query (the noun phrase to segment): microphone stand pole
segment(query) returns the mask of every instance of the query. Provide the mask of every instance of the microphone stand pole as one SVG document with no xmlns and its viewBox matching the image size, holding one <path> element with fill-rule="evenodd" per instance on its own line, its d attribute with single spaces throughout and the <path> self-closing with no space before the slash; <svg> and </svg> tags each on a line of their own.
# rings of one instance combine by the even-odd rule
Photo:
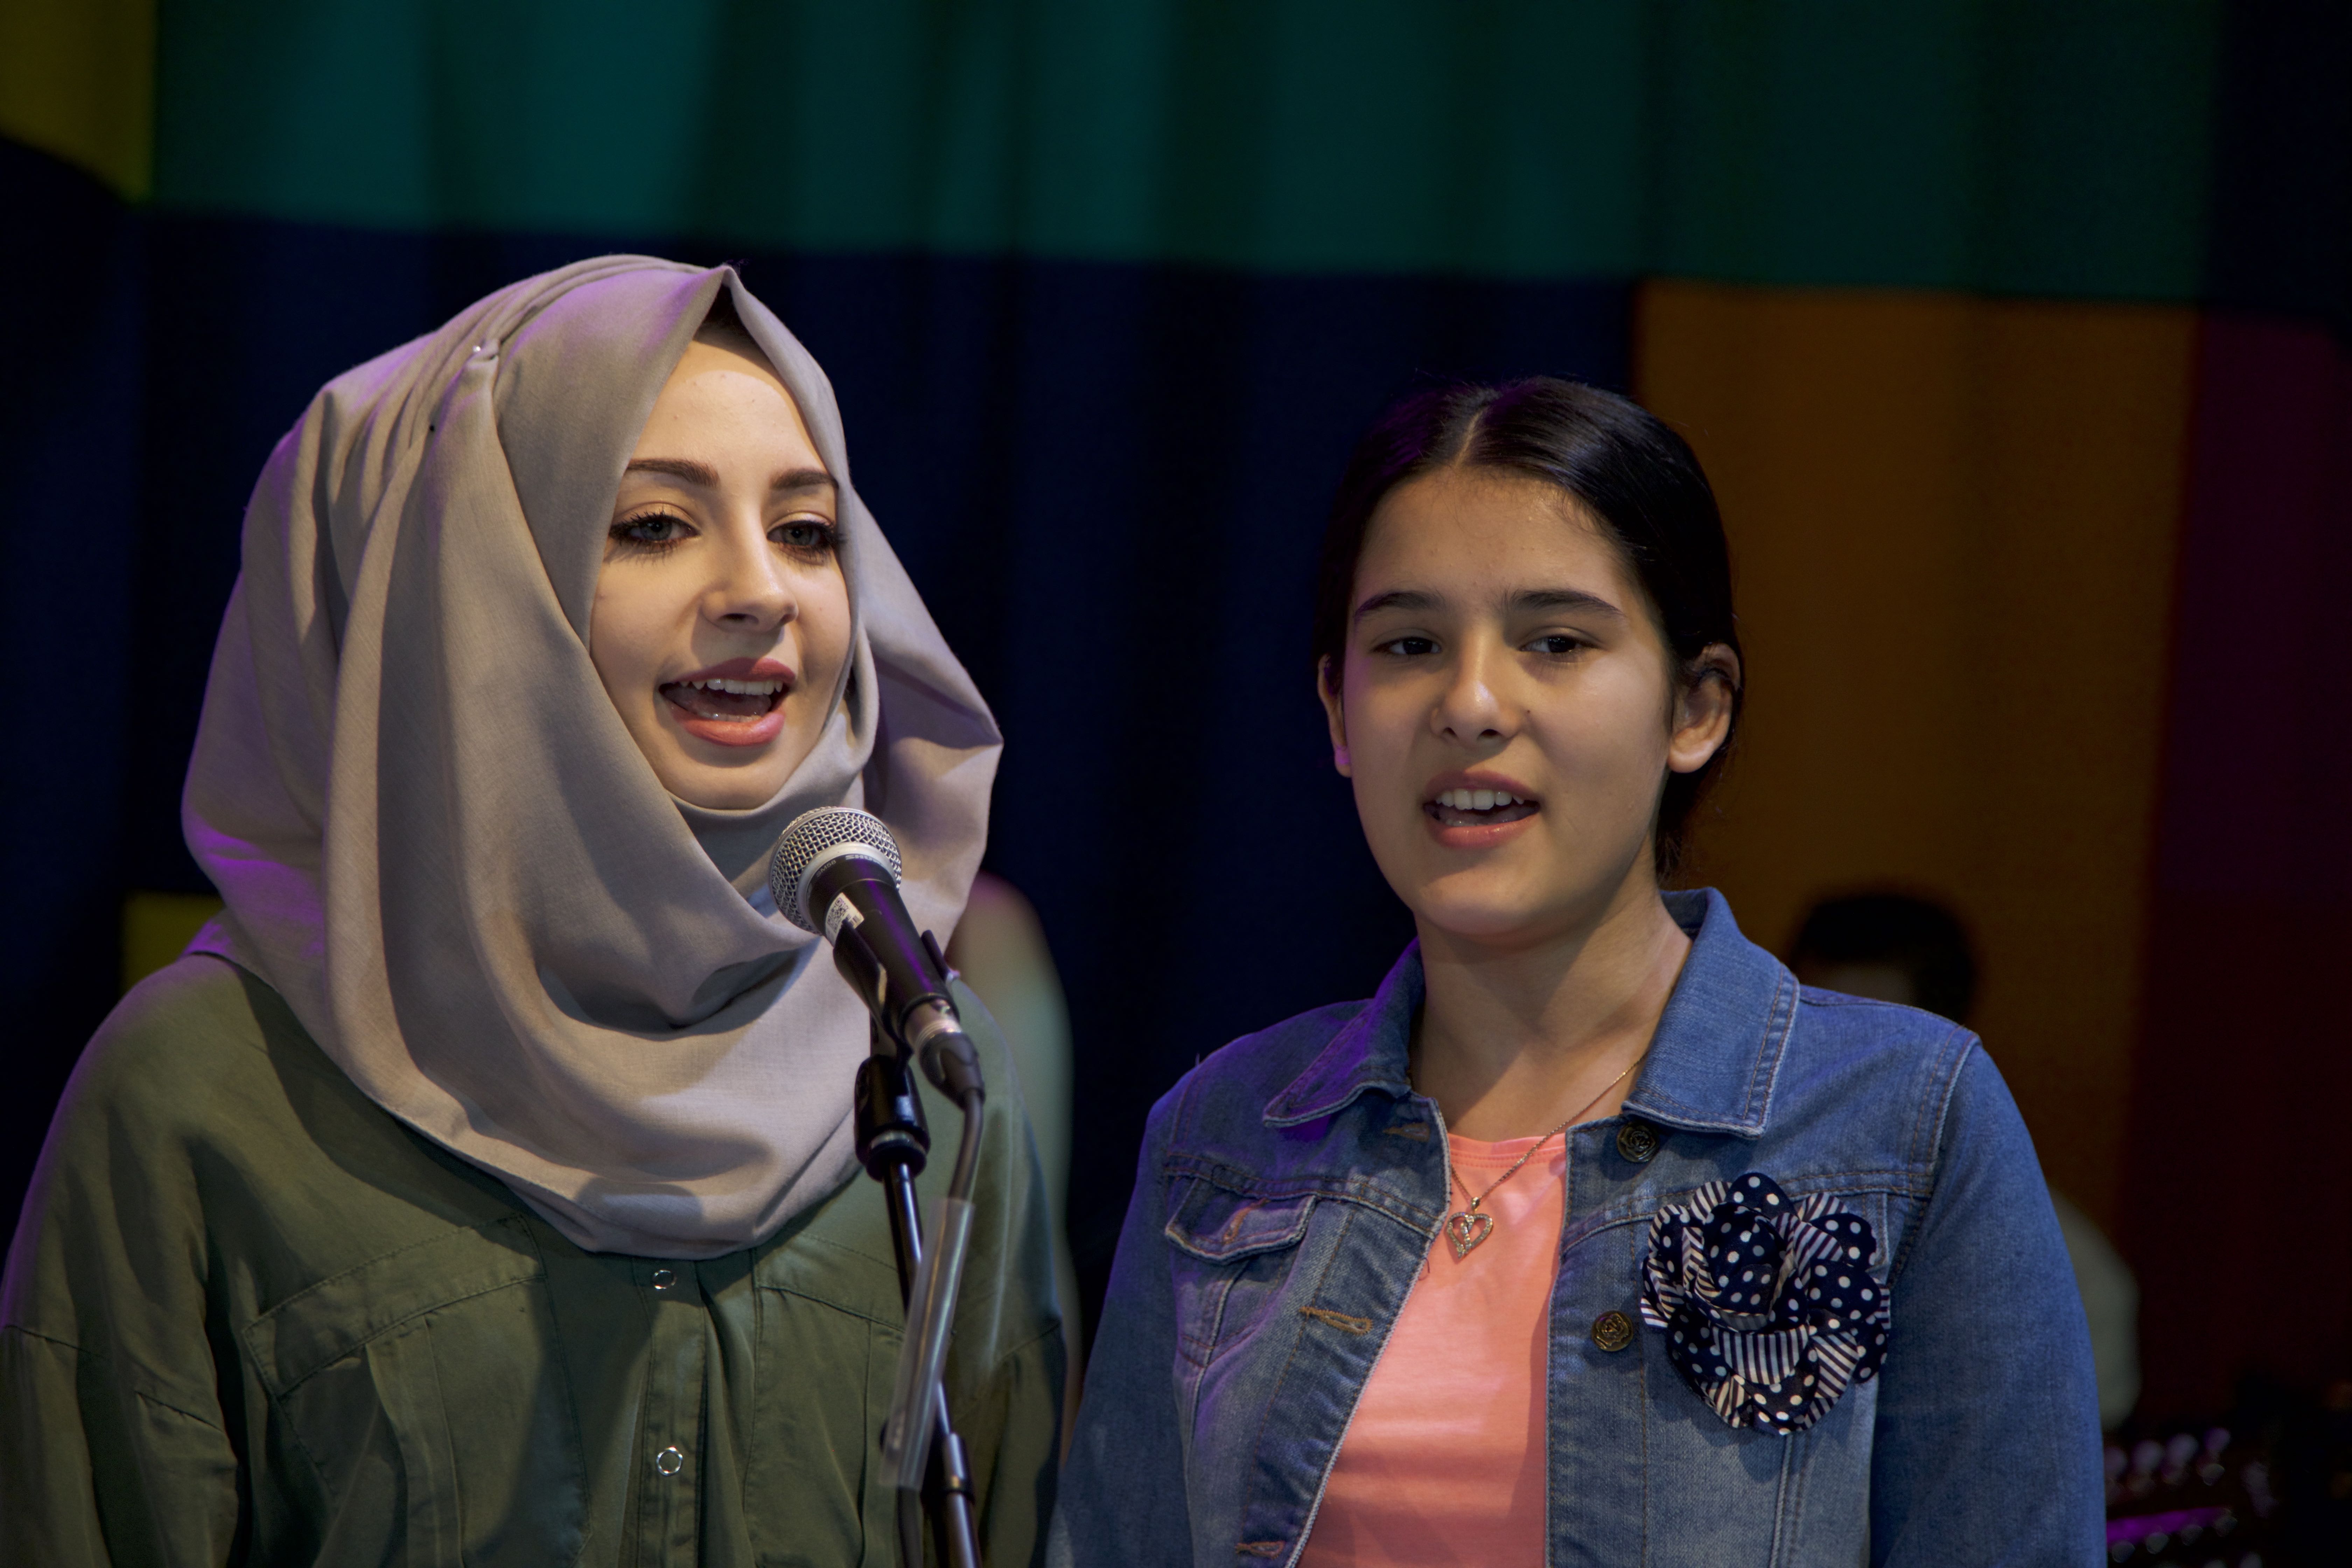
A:
<svg viewBox="0 0 2352 1568">
<path fill-rule="evenodd" d="M 871 1029 L 872 1055 L 858 1067 L 855 1092 L 856 1155 L 868 1174 L 883 1185 L 902 1297 L 908 1305 L 924 1243 L 914 1180 L 929 1161 L 929 1135 L 908 1053 L 876 1026 Z M 936 1428 L 921 1499 L 948 1568 L 980 1568 L 971 1485 L 966 1450 L 953 1428 L 943 1386 L 936 1397 Z M 920 1518 L 909 1516 L 908 1494 L 901 1493 L 900 1539 L 903 1568 L 922 1568 Z"/>
</svg>

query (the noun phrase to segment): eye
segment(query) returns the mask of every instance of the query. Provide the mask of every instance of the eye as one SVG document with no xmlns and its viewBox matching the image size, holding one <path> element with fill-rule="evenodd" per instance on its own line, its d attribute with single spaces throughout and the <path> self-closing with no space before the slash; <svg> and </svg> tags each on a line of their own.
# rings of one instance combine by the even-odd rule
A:
<svg viewBox="0 0 2352 1568">
<path fill-rule="evenodd" d="M 1435 639 L 1423 636 L 1410 634 L 1376 644 L 1373 651 L 1399 658 L 1414 658 L 1426 657 L 1438 651 Z"/>
<path fill-rule="evenodd" d="M 654 510 L 616 521 L 608 531 L 610 552 L 660 552 L 674 547 L 696 532 L 688 521 L 672 512 Z"/>
<path fill-rule="evenodd" d="M 1584 639 L 1569 633 L 1552 633 L 1541 635 L 1524 645 L 1525 650 L 1545 655 L 1555 656 L 1571 655 L 1588 649 L 1591 645 Z"/>
<path fill-rule="evenodd" d="M 813 519 L 794 519 L 780 524 L 770 531 L 769 537 L 774 542 L 798 552 L 814 554 L 831 553 L 835 547 L 835 529 L 828 522 Z"/>
</svg>

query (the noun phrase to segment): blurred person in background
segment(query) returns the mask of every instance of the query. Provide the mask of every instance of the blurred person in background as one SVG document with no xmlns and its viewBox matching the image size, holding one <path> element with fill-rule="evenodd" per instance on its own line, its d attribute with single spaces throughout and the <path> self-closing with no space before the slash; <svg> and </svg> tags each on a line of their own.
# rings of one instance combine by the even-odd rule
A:
<svg viewBox="0 0 2352 1568">
<path fill-rule="evenodd" d="M 1922 1008 L 1965 1026 L 1969 1025 L 1978 984 L 1978 963 L 1965 927 L 1950 910 L 1931 900 L 1902 892 L 1876 891 L 1825 899 L 1812 907 L 1801 922 L 1790 953 L 1790 966 L 1802 983 L 1830 991 Z M 2084 1306 L 2096 1371 L 2102 1426 L 2112 1431 L 2128 1418 L 2138 1398 L 2140 1384 L 2137 1327 L 2138 1288 L 2134 1275 L 2105 1235 L 2073 1203 L 2053 1187 L 2050 1194 Z"/>
<path fill-rule="evenodd" d="M 984 870 L 976 876 L 965 910 L 945 953 L 1003 1032 L 1034 1138 L 1051 1213 L 1055 1280 L 1070 1355 L 1065 1415 L 1075 1417 L 1082 1375 L 1082 1342 L 1074 1266 L 1067 1237 L 1067 1194 L 1072 1129 L 1073 1043 L 1065 995 L 1042 924 L 1029 900 L 1006 879 Z"/>
<path fill-rule="evenodd" d="M 1419 931 L 1373 998 L 1307 1013 L 1208 1055 L 1151 1113 L 1048 1549 L 1054 1563 L 1423 1568 L 1438 1563 L 2086 1563 L 2103 1554 L 2101 1458 L 2092 1361 L 2067 1258 L 2024 1126 L 1992 1062 L 1966 1031 L 1913 1009 L 1812 991 L 1742 934 L 1718 892 L 1663 890 L 1694 803 L 1732 737 L 1746 684 L 1727 542 L 1710 486 L 1683 439 L 1633 403 L 1589 385 L 1544 379 L 1424 391 L 1392 407 L 1356 448 L 1328 521 L 1312 637 L 1317 691 L 1370 851 Z"/>
</svg>

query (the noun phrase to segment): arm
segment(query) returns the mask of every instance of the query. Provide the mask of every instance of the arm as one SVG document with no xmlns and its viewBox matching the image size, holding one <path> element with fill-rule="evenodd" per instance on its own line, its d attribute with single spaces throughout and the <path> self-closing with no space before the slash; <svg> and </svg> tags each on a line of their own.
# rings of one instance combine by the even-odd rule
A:
<svg viewBox="0 0 2352 1568">
<path fill-rule="evenodd" d="M 1177 1344 L 1159 1165 L 1175 1095 L 1158 1105 L 1151 1117 L 1104 1306 L 1103 1319 L 1089 1358 L 1087 1388 L 1066 1467 L 1048 1554 L 1051 1568 L 1139 1568 L 1149 1564 L 1184 1565 L 1193 1562 L 1183 1452 L 1175 1394 Z"/>
<path fill-rule="evenodd" d="M 95 1568 L 105 1564 L 226 1564 L 238 1517 L 236 1456 L 219 1426 L 125 1388 L 104 1360 L 11 1325 L 0 1331 L 0 1388 L 6 1405 L 0 1423 L 0 1563 L 11 1568 Z"/>
<path fill-rule="evenodd" d="M 223 1564 L 231 1561 L 240 1521 L 238 1459 L 224 1426 L 205 1320 L 205 1237 L 185 1142 L 144 1084 L 136 1010 L 125 1005 L 87 1049 L 52 1122 L 0 1286 L 0 1563 L 8 1568 Z"/>
<path fill-rule="evenodd" d="M 1962 1056 L 1939 1131 L 1935 1184 L 1916 1229 L 1891 1271 L 1892 1332 L 1877 1399 L 1871 1498 L 1871 1561 L 1901 1568 L 1930 1563 L 2071 1565 L 2103 1561 L 2103 1479 L 2095 1386 L 2083 1309 L 2031 1139 L 1997 1070 L 1973 1043 Z"/>
</svg>

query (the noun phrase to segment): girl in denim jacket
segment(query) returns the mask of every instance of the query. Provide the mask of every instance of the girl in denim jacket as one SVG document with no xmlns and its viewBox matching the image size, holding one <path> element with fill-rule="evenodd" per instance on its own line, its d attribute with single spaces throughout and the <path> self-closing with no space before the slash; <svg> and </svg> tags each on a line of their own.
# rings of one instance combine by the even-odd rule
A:
<svg viewBox="0 0 2352 1568">
<path fill-rule="evenodd" d="M 1186 1077 L 1152 1112 L 1064 1483 L 1052 1560 L 1086 1565 L 2086 1563 L 2102 1558 L 2099 1430 L 2084 1321 L 2031 1142 L 2005 1087 L 1973 1036 L 1924 1012 L 1808 989 L 1742 934 L 1717 892 L 1661 892 L 1696 795 L 1732 740 L 1745 680 L 1723 531 L 1707 481 L 1684 442 L 1623 397 L 1541 379 L 1429 392 L 1397 405 L 1360 444 L 1327 531 L 1316 631 L 1318 693 L 1371 850 L 1419 930 L 1373 998 L 1317 1010 L 1224 1047 Z"/>
</svg>

